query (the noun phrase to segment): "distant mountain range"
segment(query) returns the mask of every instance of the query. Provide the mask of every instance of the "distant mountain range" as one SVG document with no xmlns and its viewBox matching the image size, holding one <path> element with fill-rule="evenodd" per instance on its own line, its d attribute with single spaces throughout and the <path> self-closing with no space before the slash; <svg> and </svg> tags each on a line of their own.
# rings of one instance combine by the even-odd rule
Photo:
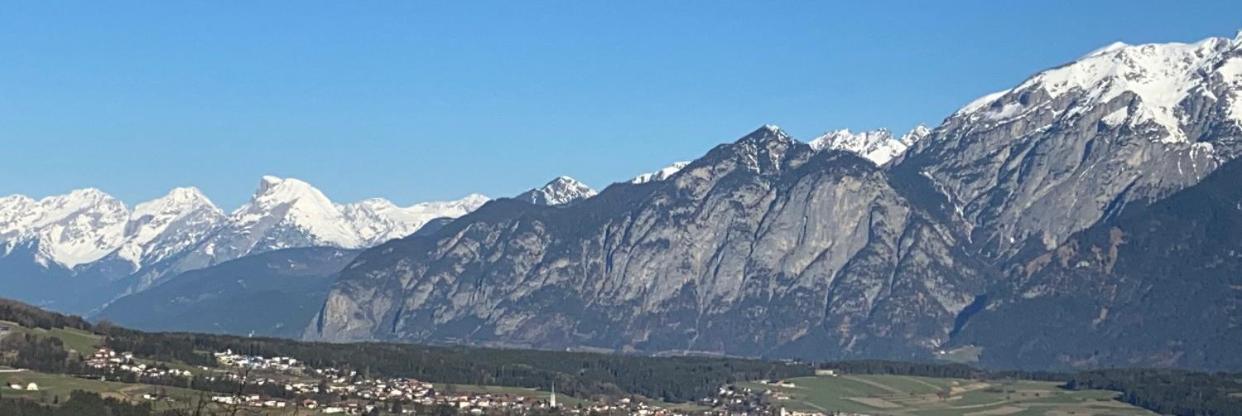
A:
<svg viewBox="0 0 1242 416">
<path fill-rule="evenodd" d="M 0 282 L 7 294 L 64 310 L 84 310 L 142 328 L 254 333 L 331 341 L 386 340 L 665 354 L 713 354 L 820 359 L 881 358 L 928 360 L 963 356 L 990 367 L 1041 369 L 1143 366 L 1241 370 L 1242 273 L 1242 160 L 1242 39 L 1213 38 L 1190 44 L 1111 45 L 962 107 L 934 128 L 919 126 L 898 137 L 886 130 L 857 133 L 839 129 L 802 143 L 770 124 L 696 158 L 615 183 L 598 192 L 566 176 L 511 198 L 488 201 L 482 196 L 402 208 L 378 199 L 340 206 L 297 179 L 264 178 L 252 201 L 227 216 L 191 188 L 129 210 L 99 190 L 84 190 L 39 200 L 16 196 L 0 199 Z M 249 321 L 237 312 L 266 309 L 272 316 Z"/>
<path fill-rule="evenodd" d="M 371 199 L 349 204 L 336 204 L 305 181 L 265 176 L 249 202 L 227 215 L 195 188 L 176 188 L 163 197 L 136 205 L 132 211 L 116 199 L 96 189 L 84 189 L 36 200 L 19 195 L 0 198 L 0 283 L 7 293 L 34 303 L 78 313 L 88 312 L 121 293 L 140 291 L 181 272 L 197 269 L 253 254 L 294 247 L 330 247 L 357 250 L 411 234 L 433 219 L 460 216 L 480 206 L 489 199 L 476 193 L 456 201 L 423 203 L 401 208 L 384 199 Z"/>
</svg>

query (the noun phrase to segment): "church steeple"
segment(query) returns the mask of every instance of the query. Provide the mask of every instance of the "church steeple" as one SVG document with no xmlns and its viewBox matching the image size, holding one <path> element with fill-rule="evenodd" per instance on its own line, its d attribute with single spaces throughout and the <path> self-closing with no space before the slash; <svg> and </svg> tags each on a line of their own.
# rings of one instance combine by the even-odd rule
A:
<svg viewBox="0 0 1242 416">
<path fill-rule="evenodd" d="M 555 382 L 552 382 L 551 390 L 550 403 L 550 408 L 554 408 L 558 407 L 555 386 Z"/>
</svg>

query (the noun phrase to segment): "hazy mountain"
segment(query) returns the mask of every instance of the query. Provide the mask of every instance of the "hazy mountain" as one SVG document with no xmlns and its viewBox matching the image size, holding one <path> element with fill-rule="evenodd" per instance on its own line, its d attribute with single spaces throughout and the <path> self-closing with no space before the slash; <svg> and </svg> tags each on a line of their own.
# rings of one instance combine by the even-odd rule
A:
<svg viewBox="0 0 1242 416">
<path fill-rule="evenodd" d="M 294 248 L 267 252 L 184 273 L 148 290 L 123 297 L 111 303 L 94 318 L 109 320 L 133 328 L 157 331 L 185 331 L 270 336 L 299 336 L 305 325 L 318 310 L 338 271 L 354 258 L 356 251 L 330 248 Z"/>
<path fill-rule="evenodd" d="M 118 200 L 96 189 L 84 189 L 36 200 L 19 194 L 0 199 L 0 287 L 12 297 L 69 312 L 84 313 L 123 293 L 140 291 L 170 276 L 252 254 L 285 248 L 323 246 L 350 249 L 364 248 L 409 235 L 433 219 L 459 216 L 485 203 L 487 198 L 476 193 L 456 201 L 419 203 L 409 207 L 399 207 L 378 197 L 351 204 L 335 204 L 318 190 L 303 181 L 270 177 L 264 177 L 250 201 L 227 216 L 196 188 L 176 188 L 163 197 L 136 205 L 132 211 Z"/>
</svg>

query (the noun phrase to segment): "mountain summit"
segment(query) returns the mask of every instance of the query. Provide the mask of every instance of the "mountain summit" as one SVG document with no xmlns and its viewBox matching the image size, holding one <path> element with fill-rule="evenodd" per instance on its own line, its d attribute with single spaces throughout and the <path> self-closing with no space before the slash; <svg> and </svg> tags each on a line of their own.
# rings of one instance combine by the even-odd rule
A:
<svg viewBox="0 0 1242 416">
<path fill-rule="evenodd" d="M 887 129 L 880 129 L 855 133 L 845 129 L 830 132 L 811 140 L 808 144 L 817 150 L 829 149 L 853 152 L 871 161 L 877 165 L 883 165 L 902 154 L 916 142 L 930 134 L 930 130 L 923 125 L 919 125 L 899 138 L 895 138 Z"/>
<path fill-rule="evenodd" d="M 515 197 L 515 199 L 538 205 L 555 206 L 573 203 L 595 196 L 597 192 L 585 184 L 573 178 L 566 176 L 560 176 L 550 181 L 541 187 L 529 190 Z"/>
</svg>

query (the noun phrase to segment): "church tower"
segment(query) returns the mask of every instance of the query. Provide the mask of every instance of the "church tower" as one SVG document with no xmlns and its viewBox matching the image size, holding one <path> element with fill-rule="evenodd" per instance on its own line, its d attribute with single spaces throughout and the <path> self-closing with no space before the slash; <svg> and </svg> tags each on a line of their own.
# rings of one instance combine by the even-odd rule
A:
<svg viewBox="0 0 1242 416">
<path fill-rule="evenodd" d="M 553 382 L 551 387 L 550 408 L 554 408 L 558 407 L 555 386 L 555 382 Z"/>
</svg>

